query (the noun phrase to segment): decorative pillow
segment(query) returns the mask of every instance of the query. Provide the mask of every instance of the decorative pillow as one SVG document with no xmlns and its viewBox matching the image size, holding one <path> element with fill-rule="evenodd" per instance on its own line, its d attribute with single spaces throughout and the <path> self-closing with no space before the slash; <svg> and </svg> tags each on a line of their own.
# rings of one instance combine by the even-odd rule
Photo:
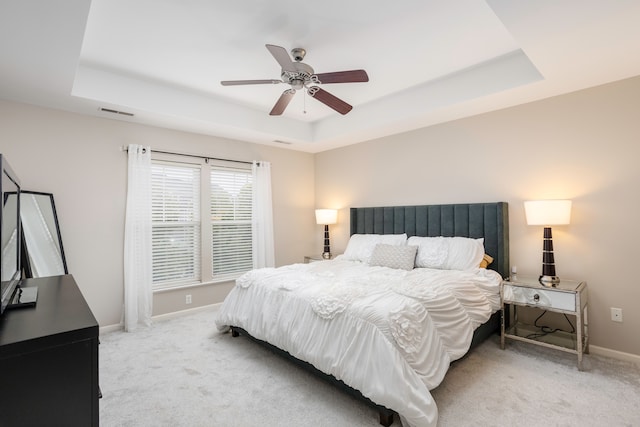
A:
<svg viewBox="0 0 640 427">
<path fill-rule="evenodd" d="M 416 245 L 418 249 L 415 263 L 416 267 L 456 270 L 467 270 L 478 267 L 483 258 L 484 252 L 484 238 L 476 239 L 461 237 L 423 237 L 413 236 L 408 239 L 407 245 Z"/>
<path fill-rule="evenodd" d="M 414 264 L 418 247 L 416 246 L 399 245 L 377 244 L 374 249 L 369 264 L 372 266 L 380 266 L 397 269 L 410 270 L 414 269 Z"/>
<path fill-rule="evenodd" d="M 346 249 L 343 255 L 343 259 L 360 261 L 368 263 L 375 247 L 379 243 L 394 245 L 406 245 L 407 234 L 390 234 L 386 235 L 372 234 L 355 234 L 351 236 Z"/>
<path fill-rule="evenodd" d="M 482 261 L 480 263 L 479 267 L 482 268 L 486 268 L 492 263 L 494 259 L 489 255 L 488 254 L 484 254 Z"/>
</svg>

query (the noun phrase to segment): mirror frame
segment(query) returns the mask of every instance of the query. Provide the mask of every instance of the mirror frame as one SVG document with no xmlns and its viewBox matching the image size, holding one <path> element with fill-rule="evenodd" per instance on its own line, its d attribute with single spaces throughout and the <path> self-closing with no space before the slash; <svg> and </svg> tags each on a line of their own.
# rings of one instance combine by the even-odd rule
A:
<svg viewBox="0 0 640 427">
<path fill-rule="evenodd" d="M 64 274 L 68 274 L 68 270 L 62 240 L 59 223 L 53 195 L 52 193 L 38 192 L 37 191 L 21 190 L 20 194 L 30 194 L 34 195 L 45 196 L 49 198 L 56 229 L 56 233 L 64 270 Z M 34 278 L 29 256 L 29 249 L 27 246 L 26 239 L 24 233 L 24 228 L 22 228 L 22 267 L 24 278 Z"/>
</svg>

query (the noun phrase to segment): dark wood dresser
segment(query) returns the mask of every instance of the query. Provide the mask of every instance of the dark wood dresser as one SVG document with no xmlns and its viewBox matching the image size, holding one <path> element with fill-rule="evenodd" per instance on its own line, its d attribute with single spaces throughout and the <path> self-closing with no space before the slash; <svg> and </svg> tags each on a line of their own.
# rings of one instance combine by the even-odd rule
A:
<svg viewBox="0 0 640 427">
<path fill-rule="evenodd" d="M 23 280 L 21 286 L 38 286 L 38 296 L 36 306 L 6 310 L 0 318 L 0 425 L 8 427 L 15 426 L 99 426 L 98 345 L 99 326 L 71 274 L 53 277 Z"/>
</svg>

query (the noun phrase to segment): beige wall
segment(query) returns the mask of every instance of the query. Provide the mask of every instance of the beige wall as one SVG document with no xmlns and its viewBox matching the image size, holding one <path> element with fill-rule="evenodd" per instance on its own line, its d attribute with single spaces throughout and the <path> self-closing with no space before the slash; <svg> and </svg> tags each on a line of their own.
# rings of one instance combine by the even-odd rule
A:
<svg viewBox="0 0 640 427">
<path fill-rule="evenodd" d="M 472 202 L 508 201 L 510 217 L 510 258 L 520 274 L 538 275 L 541 269 L 542 227 L 526 226 L 523 205 L 524 199 L 567 198 L 574 200 L 571 225 L 553 228 L 557 272 L 560 277 L 587 280 L 589 287 L 589 331 L 594 345 L 640 356 L 640 282 L 637 263 L 640 258 L 640 225 L 638 221 L 640 204 L 640 77 L 579 92 L 329 151 L 316 155 L 316 205 L 330 208 L 340 208 L 340 223 L 332 227 L 332 251 L 337 254 L 345 249 L 349 231 L 348 208 L 352 206 L 374 206 Z M 615 323 L 610 320 L 610 307 L 622 308 L 624 323 Z"/>
<path fill-rule="evenodd" d="M 277 148 L 80 115 L 8 102 L 0 102 L 0 152 L 6 155 L 12 167 L 20 178 L 24 189 L 54 193 L 69 271 L 73 274 L 100 325 L 106 326 L 120 323 L 123 303 L 123 252 L 126 191 L 127 157 L 120 147 L 133 143 L 149 145 L 154 149 L 191 153 L 240 160 L 266 160 L 272 163 L 272 176 L 276 261 L 278 265 L 302 261 L 304 255 L 313 250 L 313 238 L 302 239 L 298 236 L 312 236 L 317 230 L 313 217 L 314 201 L 314 155 Z M 221 302 L 232 285 L 227 283 L 156 294 L 154 298 L 154 315 Z M 192 294 L 194 304 L 186 306 L 184 299 L 187 293 Z"/>
<path fill-rule="evenodd" d="M 638 167 L 640 124 L 640 77 L 580 92 L 313 155 L 288 150 L 86 116 L 0 101 L 0 152 L 6 155 L 27 189 L 54 193 L 59 214 L 68 264 L 101 326 L 117 324 L 121 319 L 123 295 L 123 238 L 126 189 L 126 156 L 119 147 L 132 143 L 151 145 L 154 149 L 195 153 L 241 160 L 263 159 L 272 162 L 276 256 L 277 265 L 299 262 L 305 254 L 320 252 L 322 229 L 313 222 L 313 207 L 341 208 L 339 223 L 331 227 L 333 253 L 344 251 L 348 237 L 348 207 L 355 206 L 501 201 L 510 203 L 511 261 L 522 275 L 540 273 L 542 229 L 525 225 L 522 201 L 529 199 L 550 198 L 571 198 L 574 202 L 571 226 L 554 227 L 556 265 L 560 277 L 586 280 L 589 284 L 590 309 L 589 319 L 592 344 L 640 356 L 640 340 L 636 339 L 640 324 L 640 287 L 635 280 L 640 228 L 635 219 L 640 208 L 640 171 Z M 154 315 L 222 301 L 231 285 L 227 283 L 159 294 L 154 299 Z M 609 307 L 623 308 L 624 323 L 613 323 L 610 319 Z M 194 305 L 184 305 L 184 294 L 192 293 Z"/>
</svg>

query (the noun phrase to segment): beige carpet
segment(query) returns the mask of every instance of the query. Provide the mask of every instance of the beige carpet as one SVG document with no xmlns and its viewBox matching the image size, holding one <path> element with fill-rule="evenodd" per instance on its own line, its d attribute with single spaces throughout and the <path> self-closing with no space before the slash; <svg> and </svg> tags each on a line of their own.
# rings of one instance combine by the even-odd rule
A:
<svg viewBox="0 0 640 427">
<path fill-rule="evenodd" d="M 378 426 L 377 412 L 243 337 L 233 338 L 228 334 L 220 335 L 214 327 L 214 309 L 154 323 L 153 327 L 132 333 L 114 332 L 101 336 L 100 355 L 100 385 L 104 396 L 100 402 L 100 423 L 104 426 Z M 640 367 L 634 364 L 591 355 L 586 355 L 584 372 L 578 372 L 574 355 L 519 343 L 510 343 L 505 351 L 500 350 L 497 336 L 483 344 L 462 360 L 452 366 L 444 381 L 433 393 L 440 412 L 439 426 L 640 426 Z"/>
</svg>

